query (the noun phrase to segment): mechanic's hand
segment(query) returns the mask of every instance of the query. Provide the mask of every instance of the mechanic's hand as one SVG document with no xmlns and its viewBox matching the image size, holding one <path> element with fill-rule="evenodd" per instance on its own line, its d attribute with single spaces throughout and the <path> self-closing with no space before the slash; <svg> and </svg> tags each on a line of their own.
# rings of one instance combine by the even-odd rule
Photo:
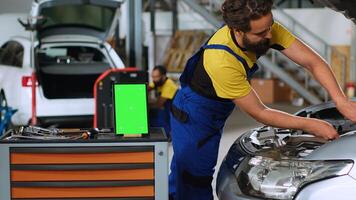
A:
<svg viewBox="0 0 356 200">
<path fill-rule="evenodd" d="M 355 123 L 356 123 L 356 102 L 352 102 L 351 100 L 345 100 L 341 102 L 337 102 L 336 105 L 337 108 L 343 116 Z"/>
<path fill-rule="evenodd" d="M 329 123 L 325 121 L 317 119 L 307 119 L 310 120 L 307 127 L 304 131 L 305 131 L 319 137 L 326 139 L 326 140 L 337 139 L 339 138 L 339 135 L 333 126 Z"/>
</svg>

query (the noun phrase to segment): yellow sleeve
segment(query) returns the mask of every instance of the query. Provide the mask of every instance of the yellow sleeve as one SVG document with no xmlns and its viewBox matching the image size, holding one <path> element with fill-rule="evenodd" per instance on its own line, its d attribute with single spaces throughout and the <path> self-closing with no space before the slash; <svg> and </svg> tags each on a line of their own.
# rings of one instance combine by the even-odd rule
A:
<svg viewBox="0 0 356 200">
<path fill-rule="evenodd" d="M 154 83 L 149 83 L 149 88 L 152 89 L 155 87 Z"/>
<path fill-rule="evenodd" d="M 234 56 L 227 52 L 223 50 L 217 50 L 209 49 L 204 52 L 204 65 L 205 69 L 209 76 L 212 81 L 214 88 L 218 97 L 228 99 L 234 99 L 238 98 L 243 97 L 250 93 L 251 87 L 246 77 L 246 73 L 244 68 L 241 62 L 237 60 Z"/>
<path fill-rule="evenodd" d="M 161 95 L 161 97 L 168 99 L 173 99 L 174 96 L 178 88 L 178 87 L 171 79 L 167 79 L 166 83 L 162 86 Z"/>
<path fill-rule="evenodd" d="M 278 50 L 282 50 L 288 48 L 295 40 L 295 36 L 290 32 L 283 26 L 277 22 L 275 22 L 272 26 L 272 38 L 271 40 L 272 48 L 274 48 Z"/>
</svg>

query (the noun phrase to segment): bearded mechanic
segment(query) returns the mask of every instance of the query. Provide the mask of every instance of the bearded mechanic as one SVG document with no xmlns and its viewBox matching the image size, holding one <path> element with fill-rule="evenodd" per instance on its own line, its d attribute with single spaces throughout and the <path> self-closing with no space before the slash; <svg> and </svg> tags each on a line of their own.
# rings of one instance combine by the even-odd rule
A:
<svg viewBox="0 0 356 200">
<path fill-rule="evenodd" d="M 170 111 L 171 103 L 178 89 L 178 87 L 173 80 L 167 77 L 167 72 L 164 66 L 159 65 L 154 67 L 151 74 L 153 83 L 150 85 L 149 90 L 154 90 L 156 101 L 150 102 L 149 106 L 150 110 L 149 115 L 150 113 L 150 120 L 149 122 L 151 127 L 163 127 L 167 136 L 170 138 Z"/>
<path fill-rule="evenodd" d="M 226 120 L 233 110 L 235 105 L 263 124 L 276 127 L 294 129 L 299 129 L 326 139 L 338 139 L 337 131 L 328 123 L 324 121 L 299 117 L 266 107 L 260 100 L 258 96 L 249 84 L 249 80 L 257 69 L 256 61 L 262 55 L 266 53 L 269 48 L 277 49 L 286 56 L 312 73 L 315 77 L 328 92 L 332 99 L 336 104 L 337 109 L 347 118 L 356 123 L 356 104 L 347 99 L 337 82 L 328 64 L 317 54 L 293 35 L 286 28 L 274 21 L 271 11 L 273 0 L 225 0 L 221 9 L 226 25 L 219 29 L 197 53 L 190 58 L 183 73 L 180 78 L 182 89 L 177 93 L 172 105 L 171 130 L 174 154 L 171 165 L 171 173 L 169 177 L 169 184 L 170 199 L 179 200 L 213 200 L 211 182 L 217 160 L 218 150 L 223 128 Z"/>
</svg>

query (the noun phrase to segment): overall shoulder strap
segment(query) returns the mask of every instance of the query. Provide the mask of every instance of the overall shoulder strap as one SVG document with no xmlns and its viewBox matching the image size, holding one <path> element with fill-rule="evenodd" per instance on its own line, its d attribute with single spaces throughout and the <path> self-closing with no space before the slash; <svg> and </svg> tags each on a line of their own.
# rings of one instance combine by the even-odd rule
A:
<svg viewBox="0 0 356 200">
<path fill-rule="evenodd" d="M 204 44 L 203 49 L 215 49 L 224 50 L 226 51 L 235 57 L 238 61 L 242 63 L 247 75 L 249 76 L 250 72 L 250 69 L 245 59 L 234 52 L 232 49 L 225 45 L 217 44 L 211 44 L 209 45 L 205 45 Z"/>
</svg>

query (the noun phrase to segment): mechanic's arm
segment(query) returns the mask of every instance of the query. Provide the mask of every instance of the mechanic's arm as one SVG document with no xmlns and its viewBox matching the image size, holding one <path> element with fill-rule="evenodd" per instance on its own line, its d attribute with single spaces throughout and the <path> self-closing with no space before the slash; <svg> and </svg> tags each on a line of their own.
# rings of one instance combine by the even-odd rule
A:
<svg viewBox="0 0 356 200">
<path fill-rule="evenodd" d="M 241 109 L 250 115 L 255 119 L 261 123 L 275 127 L 292 129 L 299 130 L 299 129 L 325 139 L 334 139 L 340 137 L 336 131 L 331 124 L 321 120 L 301 117 L 296 116 L 280 111 L 266 107 L 261 101 L 253 89 L 251 89 L 251 92 L 246 96 L 233 100 L 234 103 Z"/>
<path fill-rule="evenodd" d="M 282 51 L 282 53 L 298 64 L 304 67 L 310 71 L 313 75 L 329 93 L 332 99 L 335 103 L 338 110 L 347 118 L 356 123 L 356 103 L 349 100 L 343 92 L 338 83 L 332 71 L 330 66 L 316 53 L 309 47 L 297 39 L 291 44 L 290 47 Z"/>
</svg>

